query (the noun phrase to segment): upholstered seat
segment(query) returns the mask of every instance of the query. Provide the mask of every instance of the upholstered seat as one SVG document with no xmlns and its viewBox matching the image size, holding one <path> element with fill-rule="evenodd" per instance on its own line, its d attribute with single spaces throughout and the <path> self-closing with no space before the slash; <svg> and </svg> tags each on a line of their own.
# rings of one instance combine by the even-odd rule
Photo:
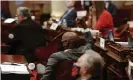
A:
<svg viewBox="0 0 133 80">
<path fill-rule="evenodd" d="M 57 43 L 51 43 L 49 44 L 47 45 L 49 46 L 40 47 L 36 49 L 36 51 L 35 55 L 37 56 L 38 60 L 38 62 L 47 62 L 48 59 L 51 54 L 56 52 L 60 50 L 59 44 Z"/>
</svg>

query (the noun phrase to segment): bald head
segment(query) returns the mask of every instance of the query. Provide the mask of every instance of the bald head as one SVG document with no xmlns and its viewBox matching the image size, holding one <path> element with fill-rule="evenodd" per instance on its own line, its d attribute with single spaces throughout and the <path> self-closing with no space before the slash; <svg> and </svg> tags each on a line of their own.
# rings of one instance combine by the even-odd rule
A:
<svg viewBox="0 0 133 80">
<path fill-rule="evenodd" d="M 64 33 L 62 37 L 62 41 L 67 41 L 79 39 L 79 36 L 74 32 L 68 32 Z"/>
<path fill-rule="evenodd" d="M 76 48 L 80 46 L 80 44 L 77 44 L 80 39 L 78 35 L 79 34 L 77 34 L 74 32 L 68 32 L 64 33 L 64 35 L 62 37 L 62 41 L 64 49 L 69 49 Z M 81 43 L 81 45 L 82 45 L 82 44 Z"/>
</svg>

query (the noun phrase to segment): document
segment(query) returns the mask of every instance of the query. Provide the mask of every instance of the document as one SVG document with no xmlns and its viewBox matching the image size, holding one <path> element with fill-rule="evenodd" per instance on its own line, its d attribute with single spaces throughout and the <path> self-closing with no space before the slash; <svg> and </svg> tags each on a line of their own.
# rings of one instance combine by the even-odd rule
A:
<svg viewBox="0 0 133 80">
<path fill-rule="evenodd" d="M 87 11 L 83 10 L 84 11 L 77 11 L 77 17 L 85 17 L 87 15 Z"/>
<path fill-rule="evenodd" d="M 5 74 L 13 73 L 18 74 L 29 74 L 28 70 L 27 69 L 26 65 L 12 64 L 0 64 L 0 68 L 2 73 Z"/>
<path fill-rule="evenodd" d="M 50 28 L 50 29 L 55 30 L 57 29 L 58 25 L 57 23 L 52 23 L 51 27 Z"/>
<path fill-rule="evenodd" d="M 88 28 L 86 29 L 78 27 L 76 28 L 71 28 L 72 31 L 75 31 L 84 33 L 90 31 L 92 36 L 95 36 L 100 34 L 99 30 L 93 30 Z"/>
<path fill-rule="evenodd" d="M 15 21 L 15 19 L 13 18 L 9 18 L 5 20 L 4 23 L 11 23 Z"/>
<path fill-rule="evenodd" d="M 100 38 L 100 46 L 103 48 L 105 48 L 105 39 L 104 38 Z"/>
<path fill-rule="evenodd" d="M 126 23 L 130 25 L 128 26 L 131 28 L 133 28 L 133 21 L 129 21 Z"/>
</svg>

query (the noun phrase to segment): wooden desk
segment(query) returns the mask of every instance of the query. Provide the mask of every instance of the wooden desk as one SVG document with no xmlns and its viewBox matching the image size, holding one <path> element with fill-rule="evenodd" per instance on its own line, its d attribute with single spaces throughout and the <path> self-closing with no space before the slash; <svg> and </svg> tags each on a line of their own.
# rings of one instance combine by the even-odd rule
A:
<svg viewBox="0 0 133 80">
<path fill-rule="evenodd" d="M 126 51 L 123 50 L 127 49 L 125 48 L 121 49 L 124 51 L 122 51 L 121 52 L 120 46 L 114 45 L 116 46 L 112 45 L 114 43 L 106 42 L 105 47 L 105 49 L 101 48 L 98 42 L 96 42 L 93 46 L 93 50 L 97 51 L 103 58 L 104 59 L 106 64 L 106 68 L 107 74 L 106 74 L 108 79 L 104 79 L 107 80 L 128 80 L 128 76 L 126 75 L 125 68 L 127 66 L 128 62 L 126 58 L 127 55 L 125 54 L 131 51 L 124 52 Z M 106 77 L 105 74 L 104 77 Z M 118 56 L 117 54 L 118 52 Z"/>
<path fill-rule="evenodd" d="M 108 61 L 108 57 L 107 54 L 106 54 L 108 50 L 105 48 L 105 49 L 99 46 L 101 45 L 97 42 L 95 43 L 94 44 L 92 49 L 100 54 L 103 58 L 105 62 L 108 62 L 107 59 Z"/>
<path fill-rule="evenodd" d="M 5 54 L 1 54 L 1 63 L 5 62 L 18 63 L 27 63 L 27 62 L 24 56 L 20 55 L 11 55 Z"/>
<path fill-rule="evenodd" d="M 2 20 L 1 22 L 1 42 L 3 42 L 7 43 L 11 40 L 8 38 L 9 33 L 11 33 L 16 26 L 17 24 L 15 22 L 11 23 L 4 23 Z"/>
<path fill-rule="evenodd" d="M 4 62 L 19 63 L 27 63 L 27 62 L 24 56 L 20 55 L 13 55 L 1 54 L 1 60 L 2 64 Z M 30 78 L 32 75 L 31 76 L 31 71 L 27 68 L 29 72 L 29 74 L 15 74 L 11 73 L 7 74 L 2 74 L 1 77 L 2 80 L 30 80 Z"/>
<path fill-rule="evenodd" d="M 10 46 L 8 45 L 1 45 L 1 53 L 8 53 L 8 52 L 10 48 Z"/>
</svg>

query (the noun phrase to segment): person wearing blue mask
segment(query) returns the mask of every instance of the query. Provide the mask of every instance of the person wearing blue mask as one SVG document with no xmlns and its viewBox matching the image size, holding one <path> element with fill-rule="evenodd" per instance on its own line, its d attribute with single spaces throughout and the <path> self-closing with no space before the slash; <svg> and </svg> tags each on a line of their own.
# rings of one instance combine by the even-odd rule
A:
<svg viewBox="0 0 133 80">
<path fill-rule="evenodd" d="M 68 9 L 60 19 L 59 24 L 58 22 L 59 25 L 64 24 L 65 21 L 66 25 L 66 26 L 71 27 L 75 27 L 76 25 L 76 21 L 77 13 L 75 7 L 74 9 L 75 3 L 73 0 L 69 1 L 68 0 L 67 5 Z"/>
<path fill-rule="evenodd" d="M 88 50 L 76 61 L 78 62 L 74 63 L 72 71 L 72 74 L 73 80 L 100 80 L 100 76 L 105 63 L 104 62 L 103 58 L 96 52 L 92 50 Z"/>
</svg>

